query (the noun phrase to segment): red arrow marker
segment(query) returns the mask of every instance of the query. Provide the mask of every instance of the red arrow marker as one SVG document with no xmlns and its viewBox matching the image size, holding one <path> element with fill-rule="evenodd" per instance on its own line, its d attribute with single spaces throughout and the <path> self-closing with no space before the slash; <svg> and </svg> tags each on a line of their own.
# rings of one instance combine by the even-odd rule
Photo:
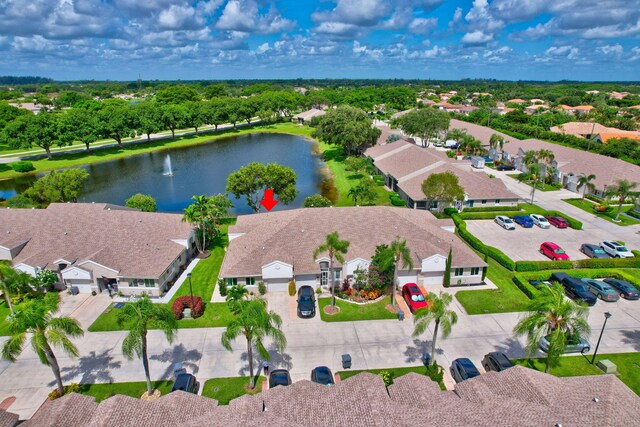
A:
<svg viewBox="0 0 640 427">
<path fill-rule="evenodd" d="M 264 195 L 263 200 L 259 201 L 262 206 L 268 211 L 269 211 L 274 207 L 276 206 L 279 201 L 278 200 L 274 200 L 273 195 L 273 189 L 265 189 L 264 191 Z"/>
</svg>

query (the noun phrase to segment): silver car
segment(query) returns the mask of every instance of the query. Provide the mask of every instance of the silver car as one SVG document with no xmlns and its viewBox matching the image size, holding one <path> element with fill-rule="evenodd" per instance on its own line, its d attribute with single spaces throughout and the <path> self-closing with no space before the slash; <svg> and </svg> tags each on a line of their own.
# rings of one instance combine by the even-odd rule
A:
<svg viewBox="0 0 640 427">
<path fill-rule="evenodd" d="M 580 337 L 570 337 L 565 347 L 565 353 L 580 353 L 585 354 L 590 351 L 590 345 L 588 341 Z M 546 335 L 540 342 L 539 347 L 543 352 L 547 352 L 549 348 L 549 342 Z"/>
<path fill-rule="evenodd" d="M 546 218 L 542 215 L 536 214 L 531 214 L 530 216 L 532 219 L 534 224 L 541 228 L 546 229 L 550 228 L 550 224 Z"/>
<path fill-rule="evenodd" d="M 495 222 L 502 227 L 507 230 L 515 230 L 516 226 L 512 219 L 506 216 L 500 215 L 495 217 Z"/>
</svg>

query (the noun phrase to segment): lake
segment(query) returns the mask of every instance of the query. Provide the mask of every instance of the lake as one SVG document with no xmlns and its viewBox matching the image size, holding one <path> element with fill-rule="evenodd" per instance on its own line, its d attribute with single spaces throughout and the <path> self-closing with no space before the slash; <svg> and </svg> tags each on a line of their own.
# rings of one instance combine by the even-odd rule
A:
<svg viewBox="0 0 640 427">
<path fill-rule="evenodd" d="M 227 175 L 253 161 L 264 163 L 274 162 L 293 168 L 297 175 L 298 196 L 288 207 L 280 203 L 273 210 L 279 210 L 300 207 L 307 196 L 322 192 L 326 184 L 323 173 L 324 165 L 319 155 L 313 153 L 314 142 L 300 136 L 282 134 L 255 133 L 228 137 L 189 147 L 167 149 L 106 162 L 82 166 L 91 174 L 85 185 L 85 190 L 79 202 L 102 202 L 124 205 L 126 199 L 136 193 L 149 194 L 156 199 L 159 212 L 180 212 L 190 204 L 192 195 L 209 194 L 225 193 Z M 36 177 L 26 176 L 15 179 L 0 181 L 0 197 L 7 198 L 25 190 Z M 244 198 L 236 199 L 229 195 L 234 204 L 233 214 L 252 213 Z M 173 176 L 162 175 L 167 156 L 170 157 Z"/>
</svg>

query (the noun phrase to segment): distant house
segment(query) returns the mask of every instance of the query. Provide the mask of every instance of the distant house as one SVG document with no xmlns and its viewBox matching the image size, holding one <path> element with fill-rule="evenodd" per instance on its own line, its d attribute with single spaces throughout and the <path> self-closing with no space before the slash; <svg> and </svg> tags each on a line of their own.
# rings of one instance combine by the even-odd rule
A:
<svg viewBox="0 0 640 427">
<path fill-rule="evenodd" d="M 513 99 L 511 99 L 506 102 L 508 103 L 523 104 L 527 103 L 527 101 L 523 99 L 517 98 Z"/>
<path fill-rule="evenodd" d="M 627 92 L 619 92 L 613 91 L 609 93 L 610 98 L 613 99 L 623 99 L 631 93 Z"/>
<path fill-rule="evenodd" d="M 565 105 L 561 105 L 560 107 L 565 113 L 570 114 L 576 114 L 580 115 L 589 113 L 594 107 L 589 105 L 577 106 L 574 107 Z"/>
<path fill-rule="evenodd" d="M 524 108 L 524 112 L 527 114 L 532 115 L 536 113 L 537 112 L 548 110 L 550 108 L 548 105 L 540 104 L 534 104 Z"/>
<path fill-rule="evenodd" d="M 21 102 L 17 103 L 9 103 L 9 105 L 19 108 L 27 110 L 35 114 L 37 114 L 44 109 L 45 110 L 50 110 L 53 108 L 50 106 L 46 106 L 41 104 L 37 104 L 30 102 Z"/>
<path fill-rule="evenodd" d="M 313 109 L 294 115 L 291 119 L 296 121 L 301 125 L 315 117 L 321 116 L 326 114 L 326 111 L 319 109 L 311 108 Z"/>
<path fill-rule="evenodd" d="M 594 140 L 606 144 L 609 140 L 613 139 L 617 139 L 626 138 L 635 140 L 640 141 L 640 132 L 630 132 L 620 131 L 618 132 L 601 132 L 594 136 Z"/>
<path fill-rule="evenodd" d="M 55 271 L 63 284 L 76 287 L 81 293 L 100 292 L 107 290 L 119 291 L 126 295 L 135 295 L 144 292 L 156 297 L 168 289 L 169 285 L 195 252 L 194 233 L 190 225 L 182 221 L 182 214 L 149 213 L 107 204 L 78 203 L 64 204 L 53 203 L 47 209 L 0 209 L 0 259 L 9 260 L 16 269 L 34 276 L 41 270 Z"/>
<path fill-rule="evenodd" d="M 627 138 L 637 139 L 640 138 L 640 132 L 636 131 L 628 131 L 604 126 L 598 123 L 584 122 L 571 122 L 560 125 L 551 127 L 550 131 L 557 133 L 572 135 L 589 139 L 592 139 L 599 142 L 605 142 L 609 139 L 626 137 Z"/>
</svg>

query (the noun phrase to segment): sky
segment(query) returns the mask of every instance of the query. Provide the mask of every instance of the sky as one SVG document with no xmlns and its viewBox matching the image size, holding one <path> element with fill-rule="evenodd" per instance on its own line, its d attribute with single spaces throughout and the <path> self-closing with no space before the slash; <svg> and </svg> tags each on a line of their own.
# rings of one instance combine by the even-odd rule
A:
<svg viewBox="0 0 640 427">
<path fill-rule="evenodd" d="M 98 80 L 144 80 L 342 78 L 442 79 L 483 78 L 516 80 L 640 80 L 640 0 L 242 0 L 0 0 L 0 75 L 35 75 L 61 80 L 93 79 Z"/>
</svg>

